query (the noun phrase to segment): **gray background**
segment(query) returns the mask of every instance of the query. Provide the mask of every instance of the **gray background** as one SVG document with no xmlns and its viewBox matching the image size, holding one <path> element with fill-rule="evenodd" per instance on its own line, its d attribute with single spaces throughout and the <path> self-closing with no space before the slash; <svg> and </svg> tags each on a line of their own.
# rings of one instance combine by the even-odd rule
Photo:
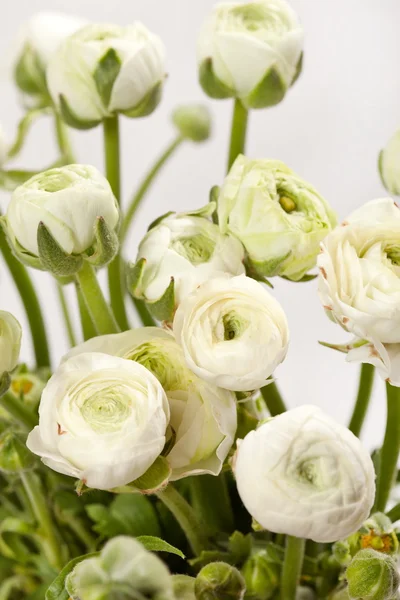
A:
<svg viewBox="0 0 400 600">
<path fill-rule="evenodd" d="M 278 108 L 251 113 L 247 154 L 252 157 L 265 157 L 281 159 L 316 186 L 335 208 L 340 218 L 362 203 L 385 194 L 376 170 L 377 153 L 400 122 L 400 40 L 396 24 L 400 22 L 400 3 L 396 0 L 291 0 L 300 15 L 306 32 L 304 72 L 298 82 Z M 127 247 L 129 257 L 134 258 L 137 244 L 150 221 L 168 210 L 180 210 L 198 207 L 205 203 L 211 186 L 221 182 L 224 175 L 231 110 L 231 101 L 211 101 L 204 96 L 197 82 L 195 44 L 198 28 L 214 4 L 212 0 L 112 0 L 101 2 L 94 0 L 16 0 L 8 4 L 0 24 L 0 55 L 2 63 L 0 75 L 0 122 L 11 139 L 21 113 L 16 92 L 7 75 L 14 37 L 20 23 L 38 10 L 66 10 L 92 20 L 126 24 L 138 19 L 163 38 L 167 51 L 169 75 L 162 104 L 149 119 L 122 121 L 124 202 L 128 200 L 139 179 L 174 134 L 168 116 L 175 104 L 189 101 L 204 102 L 211 108 L 215 122 L 213 140 L 201 146 L 186 145 L 175 157 L 154 186 L 138 216 Z M 275 375 L 290 407 L 305 403 L 317 403 L 342 422 L 347 422 L 355 396 L 358 367 L 346 364 L 343 355 L 320 347 L 317 340 L 344 342 L 347 335 L 327 320 L 317 298 L 315 283 L 292 284 L 277 280 L 275 293 L 288 314 L 292 338 L 289 356 Z M 47 274 L 35 273 L 49 328 L 53 353 L 57 360 L 68 347 L 60 316 L 54 284 Z M 56 153 L 51 122 L 44 121 L 36 126 L 17 165 L 23 167 L 43 167 L 54 159 Z M 32 355 L 29 336 L 21 304 L 4 266 L 0 262 L 0 308 L 13 311 L 25 327 L 22 358 L 30 362 Z M 86 132 L 71 132 L 78 160 L 102 167 L 102 145 L 101 128 Z M 373 405 L 365 431 L 369 446 L 381 442 L 385 415 L 384 386 L 380 380 L 375 383 Z M 4 210 L 9 196 L 1 193 L 0 206 Z M 68 290 L 72 303 L 74 290 Z"/>
</svg>

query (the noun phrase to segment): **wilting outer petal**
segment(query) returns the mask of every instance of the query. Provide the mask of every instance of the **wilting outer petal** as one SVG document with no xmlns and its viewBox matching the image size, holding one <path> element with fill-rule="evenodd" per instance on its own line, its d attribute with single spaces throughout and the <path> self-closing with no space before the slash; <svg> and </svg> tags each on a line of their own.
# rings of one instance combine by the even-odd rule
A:
<svg viewBox="0 0 400 600">
<path fill-rule="evenodd" d="M 234 466 L 239 494 L 248 511 L 264 528 L 277 533 L 283 533 L 324 543 L 332 542 L 346 537 L 358 529 L 369 515 L 374 500 L 375 488 L 375 474 L 371 458 L 358 439 L 346 428 L 338 424 L 317 407 L 305 405 L 282 414 L 269 421 L 247 435 L 238 445 Z"/>
<path fill-rule="evenodd" d="M 380 376 L 394 386 L 400 387 L 400 344 L 380 344 L 378 341 L 376 344 L 368 343 L 352 350 L 347 353 L 346 362 L 364 363 L 368 363 L 376 367 Z"/>
<path fill-rule="evenodd" d="M 5 373 L 11 372 L 16 366 L 18 362 L 21 344 L 22 330 L 20 325 L 16 318 L 11 313 L 0 310 L 0 378 Z"/>
</svg>

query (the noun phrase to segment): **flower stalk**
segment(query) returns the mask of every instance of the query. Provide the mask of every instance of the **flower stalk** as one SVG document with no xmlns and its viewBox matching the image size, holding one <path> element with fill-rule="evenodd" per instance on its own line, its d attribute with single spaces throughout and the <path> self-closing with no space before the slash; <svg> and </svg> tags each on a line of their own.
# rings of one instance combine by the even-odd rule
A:
<svg viewBox="0 0 400 600">
<path fill-rule="evenodd" d="M 119 330 L 118 325 L 111 310 L 106 301 L 97 279 L 94 269 L 88 262 L 84 261 L 82 267 L 76 276 L 76 280 L 90 316 L 91 316 L 93 323 L 98 335 L 102 335 L 110 333 L 117 333 Z"/>
<path fill-rule="evenodd" d="M 291 536 L 287 536 L 281 583 L 281 600 L 295 600 L 296 596 L 296 591 L 299 583 L 304 557 L 305 545 L 305 541 L 304 539 Z"/>
<path fill-rule="evenodd" d="M 261 388 L 261 393 L 264 399 L 271 416 L 275 416 L 280 414 L 286 411 L 287 409 L 282 397 L 276 384 L 275 381 L 270 384 Z"/>
<path fill-rule="evenodd" d="M 366 417 L 370 401 L 374 378 L 374 367 L 369 364 L 365 363 L 361 365 L 359 385 L 357 397 L 352 416 L 350 421 L 349 428 L 357 437 L 359 437 Z"/>
<path fill-rule="evenodd" d="M 239 99 L 234 100 L 234 107 L 232 119 L 231 134 L 228 163 L 228 172 L 239 154 L 243 154 L 245 151 L 246 138 L 248 119 L 248 111 Z"/>
</svg>

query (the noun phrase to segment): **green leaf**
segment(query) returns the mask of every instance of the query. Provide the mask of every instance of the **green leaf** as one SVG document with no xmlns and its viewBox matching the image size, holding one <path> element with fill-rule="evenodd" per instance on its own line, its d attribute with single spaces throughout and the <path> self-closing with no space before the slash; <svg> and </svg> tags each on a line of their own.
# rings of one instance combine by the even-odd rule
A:
<svg viewBox="0 0 400 600">
<path fill-rule="evenodd" d="M 88 554 L 75 558 L 68 563 L 62 570 L 59 574 L 51 584 L 47 590 L 45 596 L 45 600 L 69 600 L 70 597 L 68 593 L 65 589 L 65 581 L 67 577 L 77 564 L 88 558 L 94 557 L 99 555 L 101 553 L 97 552 Z"/>
<path fill-rule="evenodd" d="M 147 302 L 147 306 L 149 311 L 153 317 L 160 321 L 172 321 L 175 309 L 175 300 L 174 283 L 174 279 L 172 276 L 170 283 L 168 287 L 161 298 L 154 302 Z"/>
<path fill-rule="evenodd" d="M 199 81 L 201 86 L 207 95 L 215 99 L 223 99 L 235 96 L 234 91 L 227 86 L 216 77 L 213 69 L 212 58 L 206 58 L 201 64 L 199 70 Z"/>
<path fill-rule="evenodd" d="M 250 555 L 252 550 L 252 538 L 250 534 L 245 535 L 238 531 L 236 531 L 229 537 L 229 550 L 231 554 L 236 565 L 240 565 L 244 563 Z"/>
<path fill-rule="evenodd" d="M 287 87 L 276 70 L 272 68 L 261 81 L 253 90 L 246 99 L 243 100 L 246 107 L 254 109 L 270 107 L 281 102 L 285 95 Z"/>
<path fill-rule="evenodd" d="M 82 264 L 82 257 L 80 256 L 68 255 L 60 246 L 43 222 L 40 222 L 38 227 L 37 236 L 39 257 L 43 267 L 46 270 L 57 276 L 69 276 L 75 274 L 80 268 Z"/>
<path fill-rule="evenodd" d="M 150 551 L 157 552 L 165 552 L 177 555 L 183 559 L 186 558 L 182 551 L 168 543 L 158 537 L 151 536 L 147 535 L 137 537 L 137 540 L 142 543 L 145 548 Z"/>
<path fill-rule="evenodd" d="M 113 87 L 121 68 L 121 62 L 114 48 L 110 48 L 99 61 L 93 75 L 97 90 L 107 110 L 110 101 Z"/>
<path fill-rule="evenodd" d="M 3 374 L 0 374 L 0 397 L 6 393 L 10 386 L 11 382 L 11 378 L 8 372 L 4 372 Z"/>
<path fill-rule="evenodd" d="M 207 550 L 202 552 L 199 556 L 189 560 L 189 564 L 194 568 L 196 572 L 201 570 L 205 566 L 210 563 L 215 562 L 225 562 L 233 565 L 232 557 L 230 553 L 217 550 Z"/>
<path fill-rule="evenodd" d="M 30 524 L 19 518 L 13 517 L 7 517 L 1 521 L 0 528 L 0 553 L 6 557 L 9 558 L 15 559 L 21 563 L 26 563 L 30 561 L 32 557 L 32 553 L 30 547 L 26 542 L 26 538 L 34 538 L 36 534 L 35 528 Z"/>
</svg>

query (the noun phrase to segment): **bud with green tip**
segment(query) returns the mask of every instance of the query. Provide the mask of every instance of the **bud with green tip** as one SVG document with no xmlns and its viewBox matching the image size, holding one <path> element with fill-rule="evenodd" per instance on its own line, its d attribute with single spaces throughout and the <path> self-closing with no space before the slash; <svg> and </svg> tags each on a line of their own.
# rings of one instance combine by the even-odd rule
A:
<svg viewBox="0 0 400 600">
<path fill-rule="evenodd" d="M 242 575 L 235 567 L 223 562 L 213 562 L 202 568 L 196 578 L 195 585 L 195 595 L 197 600 L 241 600 L 244 596 L 246 589 L 245 581 Z"/>
<path fill-rule="evenodd" d="M 348 584 L 348 591 L 350 600 L 392 600 L 398 590 L 400 582 L 400 578 L 396 563 L 391 557 L 371 549 L 365 549 L 356 554 L 346 571 L 346 577 Z"/>
<path fill-rule="evenodd" d="M 279 564 L 269 561 L 266 551 L 261 551 L 248 559 L 245 563 L 242 569 L 242 573 L 244 577 L 246 585 L 246 593 L 257 600 L 268 600 L 272 598 L 279 585 Z"/>
<path fill-rule="evenodd" d="M 296 281 L 303 279 L 309 269 L 314 268 L 320 248 L 319 244 L 336 224 L 336 217 L 329 205 L 313 186 L 300 178 L 282 162 L 273 160 L 251 160 L 240 154 L 226 178 L 218 200 L 218 214 L 220 230 L 225 234 L 229 233 L 237 237 L 245 247 L 248 257 L 249 275 L 268 277 L 278 275 Z"/>
<path fill-rule="evenodd" d="M 172 120 L 183 138 L 196 142 L 202 142 L 208 139 L 211 133 L 211 116 L 209 111 L 204 105 L 182 105 L 175 109 L 172 115 Z"/>
<path fill-rule="evenodd" d="M 21 344 L 22 330 L 20 325 L 16 318 L 10 313 L 6 311 L 0 311 L 0 379 L 5 374 L 13 371 L 17 365 L 19 357 Z"/>
<path fill-rule="evenodd" d="M 238 97 L 247 108 L 264 108 L 279 103 L 284 97 L 288 88 L 295 82 L 301 70 L 303 46 L 303 30 L 294 11 L 285 0 L 256 0 L 252 2 L 217 4 L 201 32 L 198 43 L 199 79 L 204 91 L 213 98 L 220 99 L 230 97 Z"/>
<path fill-rule="evenodd" d="M 110 600 L 146 598 L 148 600 L 173 600 L 172 579 L 168 570 L 162 561 L 154 554 L 148 551 L 136 539 L 125 536 L 119 536 L 106 543 L 99 556 L 89 558 L 77 564 L 66 580 L 66 589 L 72 600 Z"/>
<path fill-rule="evenodd" d="M 124 27 L 108 24 L 90 24 L 66 40 L 59 48 L 48 65 L 47 80 L 49 91 L 55 104 L 67 124 L 78 129 L 88 129 L 95 126 L 103 120 L 120 113 L 130 117 L 141 117 L 150 114 L 156 107 L 160 99 L 165 75 L 165 66 L 164 47 L 160 38 L 139 23 Z"/>
<path fill-rule="evenodd" d="M 34 465 L 36 459 L 32 453 L 27 448 L 22 434 L 13 431 L 9 428 L 0 434 L 0 472 L 8 474 L 12 474 L 31 469 Z"/>
<path fill-rule="evenodd" d="M 33 408 L 38 407 L 42 392 L 45 386 L 45 382 L 34 374 L 29 372 L 25 373 L 19 373 L 17 372 L 12 375 L 9 391 L 10 393 L 21 400 L 27 405 Z"/>
<path fill-rule="evenodd" d="M 400 196 L 400 131 L 398 129 L 390 139 L 384 149 L 380 153 L 378 163 L 379 171 L 383 185 L 390 194 Z"/>
</svg>

